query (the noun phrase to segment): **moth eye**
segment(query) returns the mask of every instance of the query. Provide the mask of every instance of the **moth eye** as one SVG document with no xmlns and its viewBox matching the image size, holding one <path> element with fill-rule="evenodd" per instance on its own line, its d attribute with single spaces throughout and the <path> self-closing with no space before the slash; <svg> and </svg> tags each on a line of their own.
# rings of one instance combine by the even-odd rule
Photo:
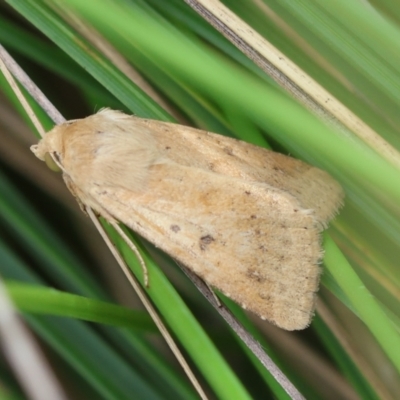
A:
<svg viewBox="0 0 400 400">
<path fill-rule="evenodd" d="M 57 161 L 55 161 L 48 151 L 46 154 L 45 152 L 44 160 L 49 169 L 56 172 L 61 172 L 62 170 L 59 165 L 59 159 L 57 154 L 55 153 L 53 153 L 54 157 Z"/>
</svg>

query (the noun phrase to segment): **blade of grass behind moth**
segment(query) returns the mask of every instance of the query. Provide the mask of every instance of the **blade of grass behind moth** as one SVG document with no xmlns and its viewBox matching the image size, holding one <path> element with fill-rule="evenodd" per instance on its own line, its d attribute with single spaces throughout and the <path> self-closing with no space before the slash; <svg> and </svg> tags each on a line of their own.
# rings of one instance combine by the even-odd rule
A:
<svg viewBox="0 0 400 400">
<path fill-rule="evenodd" d="M 400 169 L 400 155 L 398 151 L 382 138 L 371 128 L 309 76 L 292 62 L 287 57 L 217 0 L 185 0 L 189 5 L 245 54 L 294 97 L 326 122 L 335 126 L 345 132 L 351 131 L 367 143 L 378 153 L 394 166 Z"/>
<path fill-rule="evenodd" d="M 371 294 L 357 275 L 331 238 L 326 234 L 324 234 L 324 245 L 325 251 L 324 263 L 332 276 L 337 281 L 351 303 L 355 311 L 360 318 L 367 326 L 373 335 L 395 367 L 398 372 L 400 372 L 400 345 L 399 336 L 395 326 L 388 316 L 382 309 L 378 302 Z"/>
<path fill-rule="evenodd" d="M 9 70 L 14 76 L 25 88 L 54 122 L 59 123 L 63 122 L 64 119 L 55 107 L 48 101 L 46 97 L 41 91 L 18 65 L 1 44 L 0 45 L 0 59 L 5 68 L 1 69 L 6 77 L 10 78 Z M 37 123 L 36 127 L 39 133 L 43 136 L 44 132 L 40 127 L 41 125 L 32 111 L 30 111 L 30 105 L 26 109 L 28 114 L 31 118 L 32 122 Z M 25 99 L 17 85 L 13 84 L 14 80 L 8 80 L 11 86 L 15 89 L 15 94 L 19 93 L 19 98 L 22 104 L 27 104 Z"/>
<path fill-rule="evenodd" d="M 62 389 L 34 339 L 17 314 L 12 302 L 9 298 L 6 288 L 1 279 L 0 282 L 0 333 L 2 350 L 13 369 L 25 391 L 32 400 L 62 400 L 67 399 Z"/>
<path fill-rule="evenodd" d="M 60 8 L 60 4 L 50 3 L 50 4 L 65 21 L 73 27 L 107 58 L 137 86 L 142 89 L 145 93 L 164 109 L 178 120 L 182 121 L 182 116 L 177 114 L 176 110 L 171 107 L 169 103 L 164 100 L 143 77 L 137 70 L 132 67 L 117 49 L 114 48 L 111 43 L 106 40 L 95 28 L 64 7 Z"/>
<path fill-rule="evenodd" d="M 165 325 L 162 321 L 154 307 L 152 305 L 131 271 L 124 261 L 116 248 L 113 244 L 91 209 L 89 207 L 86 211 L 108 247 L 128 280 L 140 299 L 164 338 L 195 388 L 202 399 L 207 399 L 206 395 L 191 369 L 173 339 Z M 117 224 L 111 224 L 121 236 L 126 240 L 126 236 Z M 132 248 L 132 243 L 127 243 L 131 250 Z M 145 280 L 147 280 L 147 273 L 145 276 Z M 137 255 L 138 250 L 134 253 Z"/>
<path fill-rule="evenodd" d="M 116 249 L 113 245 L 91 209 L 87 208 L 86 210 L 93 223 L 112 253 L 127 278 L 160 331 L 165 340 L 179 362 L 198 393 L 202 399 L 207 399 L 206 395 L 179 349 L 160 318 L 127 266 Z M 34 114 L 31 108 L 9 72 L 0 57 L 0 68 L 8 80 L 22 104 L 33 121 L 38 130 L 43 137 L 44 131 L 39 121 Z M 121 231 L 118 227 L 114 225 L 114 227 L 121 236 Z M 127 238 L 123 233 L 123 239 Z M 138 252 L 134 253 L 138 256 Z"/>
<path fill-rule="evenodd" d="M 326 340 L 327 348 L 331 351 L 332 357 L 338 359 L 338 363 L 342 365 L 342 368 L 352 368 L 352 372 L 353 382 L 362 398 L 373 398 L 376 396 L 383 399 L 387 399 L 391 397 L 390 392 L 385 386 L 379 378 L 364 356 L 362 352 L 357 352 L 352 343 L 351 339 L 344 328 L 335 321 L 334 315 L 327 305 L 322 300 L 317 303 L 318 314 L 322 319 L 315 322 L 316 329 L 320 330 L 324 330 L 324 335 L 320 336 L 326 339 L 328 336 L 330 340 Z M 357 375 L 357 379 L 353 378 Z M 345 362 L 346 358 L 349 361 Z"/>
<path fill-rule="evenodd" d="M 225 320 L 232 329 L 240 338 L 261 363 L 270 373 L 292 399 L 300 400 L 305 398 L 301 394 L 278 367 L 270 357 L 266 353 L 262 347 L 240 323 L 236 318 L 223 304 L 219 304 L 218 300 L 209 287 L 194 273 L 183 265 L 179 263 L 181 268 L 203 295 L 213 306 Z"/>
<path fill-rule="evenodd" d="M 30 307 L 26 310 L 25 319 L 35 333 L 79 374 L 80 378 L 86 380 L 97 395 L 88 398 L 130 399 L 133 391 L 142 393 L 142 398 L 165 399 L 168 393 L 172 398 L 183 399 L 194 399 L 198 397 L 189 385 L 183 382 L 182 376 L 177 374 L 170 364 L 160 357 L 158 352 L 141 340 L 142 336 L 125 329 L 118 336 L 118 331 L 97 325 L 95 329 L 80 321 L 77 312 L 79 307 L 74 306 L 73 314 L 68 318 L 59 318 L 67 309 L 59 314 L 60 305 L 56 305 L 56 309 L 50 310 L 49 298 L 39 297 L 34 301 L 40 303 L 31 307 L 41 308 L 40 302 L 45 301 L 39 315 L 35 315 Z M 6 278 L 30 284 L 33 291 L 38 290 L 40 286 L 44 287 L 47 283 L 20 259 L 19 255 L 0 243 L 1 274 Z M 106 315 L 102 316 L 109 320 L 98 321 L 107 324 L 112 322 Z M 143 369 L 148 370 L 147 377 L 143 377 Z M 94 314 L 90 312 L 90 319 L 95 320 Z M 64 292 L 62 296 L 75 296 Z M 128 327 L 126 322 L 118 327 Z M 114 338 L 119 340 L 116 345 Z M 16 305 L 21 303 L 14 300 Z M 89 310 L 81 303 L 86 309 L 85 313 Z M 104 307 L 102 312 L 107 312 Z"/>
<path fill-rule="evenodd" d="M 153 101 L 148 98 L 137 86 L 131 84 L 131 80 L 127 77 L 107 59 L 83 37 L 79 35 L 59 16 L 44 2 L 39 2 L 31 0 L 27 1 L 12 0 L 8 2 L 20 13 L 28 19 L 31 23 L 35 25 L 49 38 L 53 41 L 82 67 L 86 70 L 128 108 L 137 110 L 138 114 L 149 117 L 152 113 L 167 120 L 173 119 L 166 112 Z"/>
</svg>

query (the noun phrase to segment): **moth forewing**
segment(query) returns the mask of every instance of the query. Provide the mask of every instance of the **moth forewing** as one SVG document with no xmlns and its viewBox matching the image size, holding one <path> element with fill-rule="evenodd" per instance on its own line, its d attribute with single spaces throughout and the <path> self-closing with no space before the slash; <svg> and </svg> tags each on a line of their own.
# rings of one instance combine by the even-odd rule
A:
<svg viewBox="0 0 400 400">
<path fill-rule="evenodd" d="M 180 125 L 136 118 L 134 122 L 144 128 L 150 127 L 156 138 L 159 151 L 178 164 L 205 169 L 221 174 L 269 184 L 273 187 L 290 193 L 297 198 L 303 208 L 312 210 L 319 222 L 325 226 L 334 217 L 343 201 L 344 194 L 340 185 L 326 172 L 293 158 L 249 144 L 242 141 Z"/>
<path fill-rule="evenodd" d="M 33 150 L 37 157 L 44 159 L 46 153 L 56 154 L 62 165 L 65 177 L 73 194 L 108 220 L 119 220 L 150 241 L 247 309 L 287 330 L 302 329 L 309 325 L 314 311 L 315 295 L 318 289 L 321 253 L 320 233 L 342 204 L 343 192 L 339 184 L 326 173 L 297 160 L 233 139 L 178 125 L 142 119 L 106 109 L 90 117 L 57 126 L 43 138 Z"/>
</svg>

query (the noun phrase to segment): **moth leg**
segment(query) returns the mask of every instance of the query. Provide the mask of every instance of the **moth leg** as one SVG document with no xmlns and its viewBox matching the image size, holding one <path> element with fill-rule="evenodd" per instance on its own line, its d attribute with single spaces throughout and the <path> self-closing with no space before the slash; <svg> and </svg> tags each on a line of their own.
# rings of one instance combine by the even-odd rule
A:
<svg viewBox="0 0 400 400">
<path fill-rule="evenodd" d="M 68 189 L 75 198 L 82 212 L 86 215 L 88 215 L 85 204 L 81 201 L 78 191 L 75 185 L 71 179 L 67 174 L 63 174 L 63 178 L 66 185 Z"/>
<path fill-rule="evenodd" d="M 196 274 L 182 263 L 176 260 L 175 261 L 177 264 L 188 277 L 208 300 L 212 305 L 213 303 L 211 297 L 213 298 L 218 308 L 222 308 L 224 306 L 223 305 L 220 300 L 215 293 L 212 287 L 202 278 Z M 207 288 L 210 295 L 206 294 Z"/>
<path fill-rule="evenodd" d="M 149 283 L 148 272 L 146 264 L 138 249 L 125 233 L 120 227 L 117 222 L 113 221 L 108 221 L 114 228 L 123 239 L 125 242 L 134 253 L 136 256 L 141 266 L 143 273 L 145 287 L 147 288 L 149 287 Z"/>
<path fill-rule="evenodd" d="M 222 306 L 222 304 L 220 300 L 213 289 L 207 282 L 203 280 L 204 284 L 205 283 L 213 297 L 218 307 L 221 308 Z"/>
</svg>

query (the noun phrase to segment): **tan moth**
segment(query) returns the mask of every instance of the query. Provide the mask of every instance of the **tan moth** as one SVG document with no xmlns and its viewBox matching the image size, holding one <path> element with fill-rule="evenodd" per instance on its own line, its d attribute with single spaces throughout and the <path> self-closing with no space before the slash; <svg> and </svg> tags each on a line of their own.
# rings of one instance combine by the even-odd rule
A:
<svg viewBox="0 0 400 400">
<path fill-rule="evenodd" d="M 82 205 L 90 207 L 107 220 L 122 222 L 193 271 L 211 285 L 217 288 L 242 306 L 284 329 L 293 330 L 307 327 L 313 315 L 320 274 L 319 263 L 322 257 L 321 232 L 340 208 L 344 195 L 341 186 L 327 173 L 298 160 L 238 140 L 175 124 L 143 119 L 105 108 L 98 113 L 83 119 L 66 122 L 55 127 L 36 145 L 30 148 L 41 161 L 52 155 L 62 169 L 66 184 Z"/>
</svg>

